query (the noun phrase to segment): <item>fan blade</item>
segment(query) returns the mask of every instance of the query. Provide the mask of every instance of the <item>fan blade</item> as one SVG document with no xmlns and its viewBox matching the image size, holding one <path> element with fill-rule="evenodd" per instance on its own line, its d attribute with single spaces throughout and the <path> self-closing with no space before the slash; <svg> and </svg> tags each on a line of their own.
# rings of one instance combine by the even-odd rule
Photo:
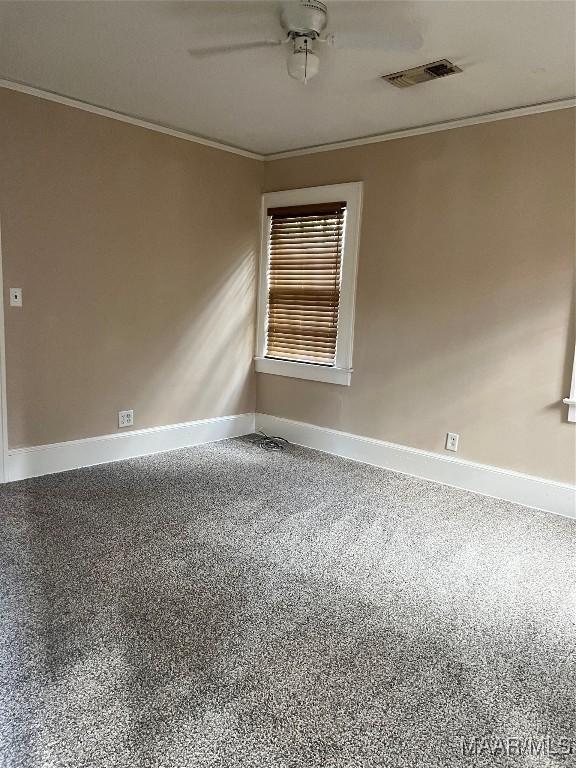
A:
<svg viewBox="0 0 576 768">
<path fill-rule="evenodd" d="M 342 32 L 330 36 L 329 41 L 335 48 L 400 51 L 411 51 L 421 49 L 423 42 L 423 38 L 417 30 L 408 28 L 391 30 L 379 32 Z"/>
<path fill-rule="evenodd" d="M 419 32 L 419 26 L 414 8 L 419 3 L 409 3 L 404 0 L 379 2 L 372 0 L 341 0 L 330 5 L 330 20 L 329 31 L 335 33 L 335 45 L 342 48 L 405 51 L 418 50 L 422 45 L 422 38 Z"/>
<path fill-rule="evenodd" d="M 275 47 L 283 44 L 285 40 L 263 40 L 259 41 L 206 47 L 204 48 L 193 48 L 189 49 L 190 55 L 196 58 L 202 58 L 214 55 L 233 53 L 239 51 L 250 50 L 268 47 Z"/>
<path fill-rule="evenodd" d="M 423 45 L 422 35 L 415 29 L 405 29 L 399 30 L 388 30 L 380 32 L 344 32 L 329 36 L 329 42 L 336 48 L 352 48 L 358 50 L 411 51 L 418 51 Z"/>
</svg>

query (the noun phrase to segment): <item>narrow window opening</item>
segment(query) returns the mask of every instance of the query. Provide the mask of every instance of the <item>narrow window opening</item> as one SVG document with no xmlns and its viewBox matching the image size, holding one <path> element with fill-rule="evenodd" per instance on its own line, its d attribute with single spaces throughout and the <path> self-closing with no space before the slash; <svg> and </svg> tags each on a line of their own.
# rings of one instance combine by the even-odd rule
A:
<svg viewBox="0 0 576 768">
<path fill-rule="evenodd" d="M 342 258 L 346 217 L 346 202 L 337 201 L 307 205 L 269 208 L 267 212 L 270 219 L 268 257 L 268 285 L 265 354 L 265 358 L 334 367 L 336 359 L 342 273 Z"/>
</svg>

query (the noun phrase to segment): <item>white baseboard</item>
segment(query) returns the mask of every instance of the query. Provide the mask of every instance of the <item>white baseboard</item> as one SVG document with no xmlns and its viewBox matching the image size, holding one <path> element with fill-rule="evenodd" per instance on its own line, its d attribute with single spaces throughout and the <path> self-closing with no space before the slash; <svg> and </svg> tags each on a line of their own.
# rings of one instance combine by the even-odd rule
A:
<svg viewBox="0 0 576 768">
<path fill-rule="evenodd" d="M 48 445 L 8 450 L 6 465 L 6 481 L 12 481 L 193 446 L 248 434 L 255 430 L 255 424 L 269 433 L 283 436 L 293 443 L 405 474 L 569 517 L 576 518 L 576 490 L 574 486 L 396 444 L 268 415 L 249 413 L 114 434 Z"/>
<path fill-rule="evenodd" d="M 442 484 L 517 503 L 529 507 L 576 519 L 576 486 L 560 483 L 507 470 L 374 439 L 263 414 L 256 414 L 256 425 L 267 433 L 284 437 L 294 443 L 328 453 L 436 482 Z"/>
<path fill-rule="evenodd" d="M 178 449 L 244 435 L 254 431 L 254 413 L 249 413 L 157 427 L 53 444 L 8 450 L 6 466 L 6 478 L 7 482 L 79 468 Z"/>
</svg>

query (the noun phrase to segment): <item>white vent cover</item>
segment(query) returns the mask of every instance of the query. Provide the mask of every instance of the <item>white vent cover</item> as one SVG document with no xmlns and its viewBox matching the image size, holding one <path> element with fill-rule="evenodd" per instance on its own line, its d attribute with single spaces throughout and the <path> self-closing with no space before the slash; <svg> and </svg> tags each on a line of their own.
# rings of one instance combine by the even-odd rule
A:
<svg viewBox="0 0 576 768">
<path fill-rule="evenodd" d="M 445 77 L 449 75 L 462 72 L 462 70 L 447 59 L 443 59 L 425 65 L 382 76 L 382 78 L 398 88 L 407 88 L 425 82 Z"/>
</svg>

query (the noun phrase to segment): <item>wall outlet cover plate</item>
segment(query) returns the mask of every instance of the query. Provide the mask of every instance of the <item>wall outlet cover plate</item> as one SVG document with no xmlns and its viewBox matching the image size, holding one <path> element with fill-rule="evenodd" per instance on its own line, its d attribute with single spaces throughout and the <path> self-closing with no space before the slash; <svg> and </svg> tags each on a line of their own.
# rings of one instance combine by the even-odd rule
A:
<svg viewBox="0 0 576 768">
<path fill-rule="evenodd" d="M 118 428 L 124 428 L 129 427 L 134 425 L 134 412 L 135 411 L 131 410 L 118 411 Z"/>
<path fill-rule="evenodd" d="M 455 452 L 458 450 L 459 434 L 455 433 L 447 433 L 445 446 L 446 450 L 449 450 Z"/>
</svg>

